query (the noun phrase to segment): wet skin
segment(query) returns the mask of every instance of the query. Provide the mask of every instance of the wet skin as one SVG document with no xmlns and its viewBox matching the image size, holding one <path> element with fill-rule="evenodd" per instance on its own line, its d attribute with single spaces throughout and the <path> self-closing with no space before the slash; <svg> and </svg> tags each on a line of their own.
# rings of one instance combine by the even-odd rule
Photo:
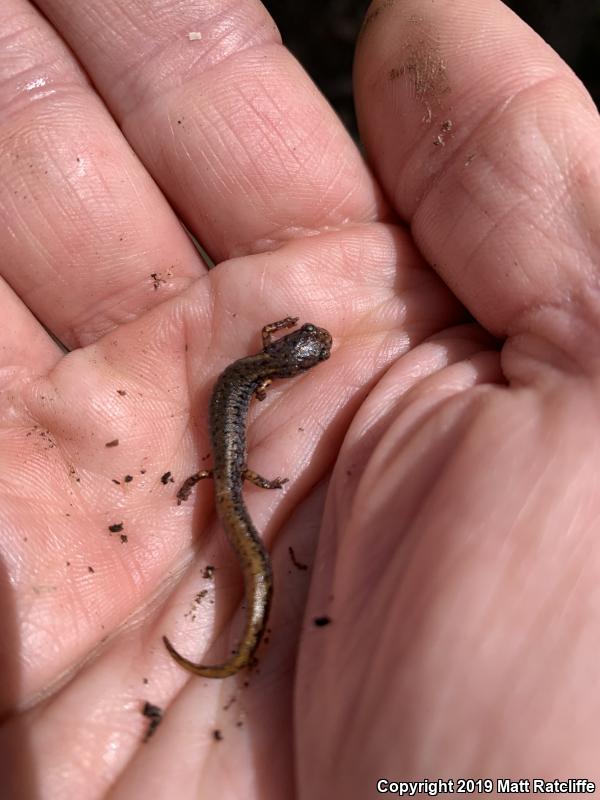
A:
<svg viewBox="0 0 600 800">
<path fill-rule="evenodd" d="M 241 641 L 230 659 L 221 664 L 211 666 L 195 663 L 181 656 L 165 636 L 163 640 L 167 649 L 178 664 L 195 674 L 211 678 L 224 678 L 234 674 L 251 663 L 266 627 L 273 589 L 272 568 L 270 558 L 245 506 L 242 491 L 243 480 L 247 480 L 262 488 L 279 489 L 288 479 L 266 479 L 246 467 L 246 419 L 252 396 L 262 401 L 266 396 L 266 389 L 273 379 L 294 377 L 329 358 L 332 341 L 331 334 L 309 323 L 273 342 L 272 333 L 295 326 L 299 318 L 289 317 L 262 328 L 263 349 L 260 353 L 237 360 L 227 367 L 217 380 L 210 403 L 209 428 L 214 463 L 212 470 L 202 470 L 189 477 L 177 492 L 178 504 L 187 499 L 195 483 L 211 476 L 214 481 L 216 510 L 229 541 L 239 559 L 243 574 L 247 615 L 245 628 Z"/>
</svg>

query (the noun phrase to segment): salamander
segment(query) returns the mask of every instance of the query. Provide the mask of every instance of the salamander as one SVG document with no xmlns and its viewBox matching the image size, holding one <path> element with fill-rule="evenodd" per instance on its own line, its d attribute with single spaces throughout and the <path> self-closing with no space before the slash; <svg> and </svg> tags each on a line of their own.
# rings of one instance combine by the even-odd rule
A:
<svg viewBox="0 0 600 800">
<path fill-rule="evenodd" d="M 178 664 L 193 673 L 208 678 L 224 678 L 232 675 L 250 664 L 266 628 L 273 590 L 273 579 L 270 557 L 250 517 L 243 499 L 242 486 L 245 479 L 265 489 L 280 489 L 287 480 L 279 478 L 269 480 L 249 469 L 246 463 L 246 420 L 251 399 L 265 400 L 267 388 L 273 379 L 295 377 L 330 357 L 332 338 L 328 331 L 309 323 L 273 341 L 273 332 L 294 327 L 299 319 L 295 317 L 288 317 L 262 327 L 262 349 L 259 353 L 239 359 L 226 368 L 217 380 L 211 397 L 209 415 L 209 429 L 213 459 L 213 469 L 199 471 L 184 481 L 177 494 L 178 504 L 187 499 L 193 486 L 201 479 L 213 478 L 216 512 L 242 568 L 247 619 L 241 641 L 231 657 L 223 663 L 212 666 L 192 662 L 178 653 L 166 636 L 162 638 L 168 651 Z"/>
</svg>

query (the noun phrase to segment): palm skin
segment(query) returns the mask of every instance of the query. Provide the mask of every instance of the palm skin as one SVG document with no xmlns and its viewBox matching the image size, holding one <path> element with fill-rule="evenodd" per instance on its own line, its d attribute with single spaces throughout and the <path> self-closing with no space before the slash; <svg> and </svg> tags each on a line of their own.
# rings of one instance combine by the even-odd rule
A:
<svg viewBox="0 0 600 800">
<path fill-rule="evenodd" d="M 598 527 L 597 266 L 598 122 L 594 106 L 564 64 L 500 4 L 491 2 L 375 4 L 359 40 L 355 78 L 358 115 L 372 173 L 302 71 L 279 45 L 270 19 L 256 3 L 176 6 L 145 2 L 39 3 L 47 21 L 22 0 L 8 0 L 0 19 L 21 57 L 3 64 L 1 241 L 5 330 L 0 367 L 2 494 L 2 747 L 6 797 L 271 797 L 366 797 L 379 778 L 582 775 L 597 780 Z M 178 508 L 175 483 L 207 463 L 206 408 L 215 377 L 230 361 L 258 349 L 261 325 L 290 314 L 325 327 L 335 337 L 331 360 L 298 379 L 278 382 L 250 414 L 249 465 L 263 475 L 290 478 L 282 493 L 247 489 L 249 510 L 273 553 L 276 598 L 258 671 L 222 682 L 192 678 L 169 659 L 160 640 L 166 633 L 186 656 L 216 662 L 234 643 L 240 627 L 241 574 L 214 520 L 209 485 Z M 207 274 L 171 207 L 219 263 Z M 145 744 L 144 699 L 166 709 L 161 727 Z M 40 323 L 72 349 L 62 354 Z M 202 26 L 202 40 L 190 42 L 185 32 Z M 295 568 L 288 547 L 311 571 Z M 318 615 L 331 618 L 326 628 L 311 624 Z M 94 80 L 92 90 L 72 53 Z"/>
</svg>

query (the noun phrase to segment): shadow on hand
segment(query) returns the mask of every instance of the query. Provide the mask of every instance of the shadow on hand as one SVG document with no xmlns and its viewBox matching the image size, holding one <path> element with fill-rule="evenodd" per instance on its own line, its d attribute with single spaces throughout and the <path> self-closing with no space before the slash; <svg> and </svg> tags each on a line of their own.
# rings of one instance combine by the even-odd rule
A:
<svg viewBox="0 0 600 800">
<path fill-rule="evenodd" d="M 32 756 L 24 713 L 19 707 L 21 696 L 21 685 L 20 645 L 14 601 L 14 589 L 11 585 L 5 564 L 0 561 L 0 795 L 5 800 L 32 800 L 39 797 L 36 776 L 36 769 Z"/>
</svg>

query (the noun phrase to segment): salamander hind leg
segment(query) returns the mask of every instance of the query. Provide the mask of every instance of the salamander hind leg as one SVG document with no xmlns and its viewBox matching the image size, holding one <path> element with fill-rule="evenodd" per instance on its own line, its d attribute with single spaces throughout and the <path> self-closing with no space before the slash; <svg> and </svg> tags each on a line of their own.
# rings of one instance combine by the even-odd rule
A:
<svg viewBox="0 0 600 800">
<path fill-rule="evenodd" d="M 278 477 L 271 480 L 265 478 L 249 468 L 245 468 L 243 472 L 243 478 L 248 481 L 261 488 L 268 489 L 280 489 L 284 484 L 288 482 L 289 478 L 282 478 Z"/>
<path fill-rule="evenodd" d="M 298 317 L 287 317 L 283 319 L 264 326 L 262 330 L 262 336 L 263 350 L 271 343 L 273 333 L 282 329 L 295 327 L 299 319 Z"/>
<path fill-rule="evenodd" d="M 201 470 L 188 477 L 183 483 L 179 489 L 176 496 L 178 505 L 187 500 L 193 488 L 200 480 L 213 477 L 213 469 L 209 470 Z"/>
</svg>

